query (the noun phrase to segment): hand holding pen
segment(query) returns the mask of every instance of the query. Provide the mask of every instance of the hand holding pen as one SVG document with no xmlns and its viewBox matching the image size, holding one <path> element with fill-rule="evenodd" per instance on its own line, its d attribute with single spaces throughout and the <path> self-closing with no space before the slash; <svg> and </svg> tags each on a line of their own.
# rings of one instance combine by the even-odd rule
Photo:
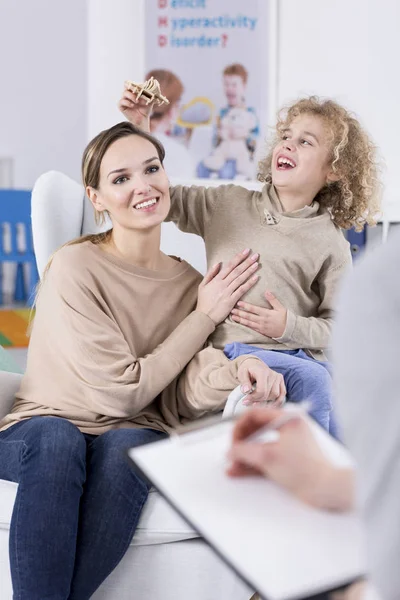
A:
<svg viewBox="0 0 400 600">
<path fill-rule="evenodd" d="M 303 501 L 317 507 L 332 510 L 345 510 L 351 507 L 353 503 L 354 472 L 350 469 L 340 469 L 334 466 L 324 454 L 311 428 L 309 420 L 305 418 L 306 406 L 300 404 L 296 410 L 296 404 L 288 410 L 266 407 L 267 408 L 255 407 L 245 412 L 238 420 L 234 428 L 232 445 L 227 457 L 230 462 L 227 472 L 230 476 L 237 477 L 249 475 L 262 475 L 275 482 Z"/>
</svg>

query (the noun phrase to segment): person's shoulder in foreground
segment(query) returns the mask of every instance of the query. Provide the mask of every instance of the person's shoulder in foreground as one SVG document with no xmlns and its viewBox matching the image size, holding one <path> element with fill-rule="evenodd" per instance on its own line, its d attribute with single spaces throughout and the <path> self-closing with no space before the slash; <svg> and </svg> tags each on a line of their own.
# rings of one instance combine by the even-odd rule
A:
<svg viewBox="0 0 400 600">
<path fill-rule="evenodd" d="M 400 438 L 400 404 L 399 400 L 400 376 L 398 361 L 398 351 L 400 335 L 400 279 L 398 273 L 400 257 L 400 236 L 395 233 L 387 243 L 372 250 L 358 260 L 353 274 L 345 280 L 339 300 L 337 325 L 333 339 L 333 361 L 335 365 L 338 407 L 345 439 L 359 466 L 360 495 L 366 522 L 368 556 L 372 580 L 385 600 L 398 600 L 400 587 L 400 574 L 397 564 L 400 548 L 400 511 L 398 501 L 400 482 L 399 442 Z"/>
</svg>

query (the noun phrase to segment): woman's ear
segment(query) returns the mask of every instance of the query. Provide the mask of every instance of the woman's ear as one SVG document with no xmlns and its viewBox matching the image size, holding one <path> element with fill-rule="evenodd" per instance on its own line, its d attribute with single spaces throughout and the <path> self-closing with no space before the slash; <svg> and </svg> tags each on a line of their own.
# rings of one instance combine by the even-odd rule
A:
<svg viewBox="0 0 400 600">
<path fill-rule="evenodd" d="M 105 209 L 105 208 L 99 199 L 98 195 L 97 190 L 90 186 L 86 186 L 86 194 L 93 206 L 96 211 L 101 212 L 107 209 Z"/>
</svg>

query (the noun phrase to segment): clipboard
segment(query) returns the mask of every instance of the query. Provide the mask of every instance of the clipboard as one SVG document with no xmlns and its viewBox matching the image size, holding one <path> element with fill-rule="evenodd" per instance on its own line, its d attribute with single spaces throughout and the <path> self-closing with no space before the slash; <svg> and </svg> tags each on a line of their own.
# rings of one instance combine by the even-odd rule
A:
<svg viewBox="0 0 400 600">
<path fill-rule="evenodd" d="M 157 490 L 167 501 L 238 575 L 265 600 L 294 600 L 319 598 L 321 594 L 336 590 L 363 577 L 366 571 L 363 531 L 360 516 L 356 512 L 336 513 L 315 509 L 304 504 L 274 483 L 262 477 L 230 478 L 225 473 L 227 452 L 230 446 L 235 419 L 224 419 L 203 428 L 128 450 L 128 455 L 134 466 Z M 354 464 L 349 452 L 309 418 L 313 431 L 326 455 L 338 466 L 350 467 Z"/>
</svg>

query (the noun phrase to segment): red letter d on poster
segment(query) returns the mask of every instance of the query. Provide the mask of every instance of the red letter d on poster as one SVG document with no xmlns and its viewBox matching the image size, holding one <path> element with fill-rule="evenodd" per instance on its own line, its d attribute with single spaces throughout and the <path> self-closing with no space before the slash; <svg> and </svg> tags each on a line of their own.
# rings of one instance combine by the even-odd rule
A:
<svg viewBox="0 0 400 600">
<path fill-rule="evenodd" d="M 159 35 L 158 38 L 158 45 L 161 47 L 163 47 L 167 45 L 168 40 L 167 36 L 163 35 Z"/>
</svg>

